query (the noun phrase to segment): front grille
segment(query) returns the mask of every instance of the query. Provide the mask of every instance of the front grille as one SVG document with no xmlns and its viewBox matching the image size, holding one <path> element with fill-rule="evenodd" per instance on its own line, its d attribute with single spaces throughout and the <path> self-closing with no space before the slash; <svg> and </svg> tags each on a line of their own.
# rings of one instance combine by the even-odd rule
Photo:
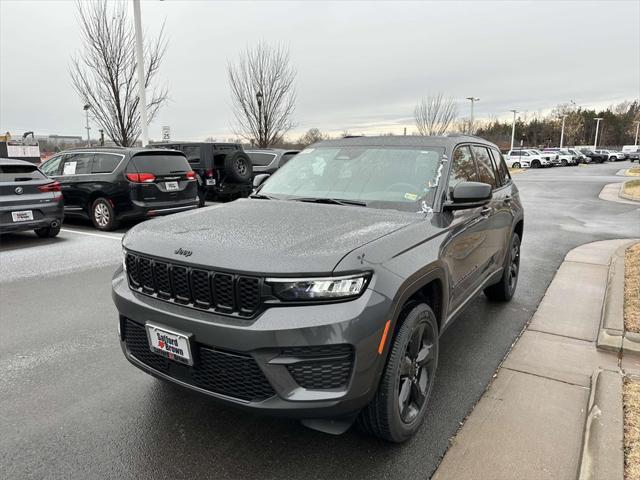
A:
<svg viewBox="0 0 640 480">
<path fill-rule="evenodd" d="M 292 377 L 302 388 L 316 390 L 341 388 L 346 386 L 350 378 L 353 364 L 353 350 L 350 345 L 344 344 L 342 345 L 330 345 L 306 347 L 289 347 L 281 350 L 281 355 L 291 357 L 298 362 L 289 364 L 287 368 Z"/>
<path fill-rule="evenodd" d="M 145 327 L 125 318 L 124 323 L 124 338 L 129 353 L 138 360 L 152 368 L 188 384 L 193 385 L 211 392 L 246 401 L 262 401 L 275 395 L 274 391 L 257 364 L 251 356 L 238 352 L 225 351 L 212 348 L 196 342 L 192 342 L 192 353 L 194 357 L 194 366 L 189 366 L 177 363 L 150 351 Z"/>
<path fill-rule="evenodd" d="M 157 260 L 127 252 L 125 260 L 130 289 L 168 301 L 205 310 L 210 310 L 225 314 L 236 314 L 244 316 L 251 316 L 257 312 L 260 307 L 262 282 L 261 278 L 231 274 L 203 269 L 199 269 Z"/>
</svg>

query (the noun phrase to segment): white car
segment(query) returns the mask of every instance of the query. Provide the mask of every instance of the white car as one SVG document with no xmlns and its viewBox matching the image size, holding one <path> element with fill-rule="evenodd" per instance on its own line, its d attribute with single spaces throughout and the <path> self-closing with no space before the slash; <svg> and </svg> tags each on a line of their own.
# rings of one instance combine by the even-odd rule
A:
<svg viewBox="0 0 640 480">
<path fill-rule="evenodd" d="M 618 159 L 624 160 L 625 156 L 620 152 L 621 157 L 618 156 L 618 152 L 613 151 L 604 149 L 597 149 L 599 150 L 595 150 L 595 153 L 605 155 L 607 156 L 608 161 L 615 161 L 620 160 Z"/>
<path fill-rule="evenodd" d="M 570 148 L 566 149 L 576 158 L 577 163 L 588 163 L 590 159 L 579 150 L 580 149 L 574 148 Z"/>
<path fill-rule="evenodd" d="M 636 145 L 626 145 L 622 147 L 622 152 L 626 154 L 631 162 L 635 161 L 639 161 L 640 164 L 640 146 Z"/>
<path fill-rule="evenodd" d="M 549 153 L 552 154 L 556 154 L 562 166 L 577 165 L 578 161 L 578 157 L 567 150 L 558 148 L 549 148 L 543 150 L 543 154 Z"/>
<path fill-rule="evenodd" d="M 510 168 L 536 168 L 552 166 L 551 160 L 549 160 L 538 151 L 529 149 L 515 149 L 509 151 L 504 157 L 507 164 Z"/>
</svg>

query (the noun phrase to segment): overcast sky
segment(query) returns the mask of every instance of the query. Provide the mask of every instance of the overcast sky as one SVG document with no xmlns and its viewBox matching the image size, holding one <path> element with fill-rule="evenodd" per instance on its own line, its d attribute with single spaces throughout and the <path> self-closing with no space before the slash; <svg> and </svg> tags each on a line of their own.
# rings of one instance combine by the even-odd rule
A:
<svg viewBox="0 0 640 480">
<path fill-rule="evenodd" d="M 315 126 L 324 131 L 362 133 L 401 132 L 406 125 L 411 132 L 413 107 L 420 97 L 436 91 L 458 98 L 460 116 L 468 116 L 469 102 L 463 99 L 472 95 L 482 99 L 476 105 L 476 117 L 507 117 L 510 109 L 535 113 L 573 99 L 578 105 L 598 107 L 640 96 L 640 1 L 432 2 L 239 2 L 172 0 L 142 1 L 142 22 L 149 35 L 155 34 L 165 20 L 169 46 L 158 79 L 169 87 L 170 99 L 149 129 L 150 138 L 160 139 L 161 125 L 170 125 L 173 139 L 196 140 L 211 136 L 221 139 L 229 137 L 233 121 L 226 71 L 227 59 L 235 59 L 242 50 L 261 40 L 287 43 L 298 74 L 294 135 Z M 82 103 L 72 88 L 68 70 L 71 56 L 80 48 L 75 3 L 68 1 L 0 0 L 0 131 L 84 135 Z"/>
</svg>

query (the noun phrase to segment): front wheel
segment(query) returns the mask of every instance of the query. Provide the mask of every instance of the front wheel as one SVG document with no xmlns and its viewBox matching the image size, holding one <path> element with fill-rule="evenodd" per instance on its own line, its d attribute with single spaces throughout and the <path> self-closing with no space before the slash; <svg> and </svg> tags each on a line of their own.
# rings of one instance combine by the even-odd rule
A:
<svg viewBox="0 0 640 480">
<path fill-rule="evenodd" d="M 518 234 L 514 232 L 511 239 L 509 250 L 507 254 L 504 268 L 502 276 L 499 282 L 489 286 L 484 289 L 484 293 L 490 300 L 497 301 L 510 301 L 515 293 L 519 274 L 520 254 L 520 238 Z"/>
<path fill-rule="evenodd" d="M 569 164 L 568 163 L 566 159 L 562 159 L 561 162 L 563 167 L 565 167 Z"/>
<path fill-rule="evenodd" d="M 410 309 L 392 342 L 388 359 L 377 391 L 372 401 L 361 413 L 358 420 L 360 427 L 366 432 L 388 441 L 398 443 L 408 440 L 419 428 L 423 420 L 434 383 L 438 357 L 438 330 L 436 318 L 431 308 L 423 303 L 414 306 Z"/>
<path fill-rule="evenodd" d="M 106 199 L 101 197 L 95 200 L 91 206 L 91 210 L 90 213 L 92 222 L 97 229 L 104 231 L 110 231 L 117 228 L 117 221 L 115 216 L 115 212 L 110 202 Z"/>
<path fill-rule="evenodd" d="M 540 161 L 536 160 L 534 160 L 531 164 L 531 168 L 537 169 L 535 168 L 540 168 L 541 164 Z"/>
</svg>

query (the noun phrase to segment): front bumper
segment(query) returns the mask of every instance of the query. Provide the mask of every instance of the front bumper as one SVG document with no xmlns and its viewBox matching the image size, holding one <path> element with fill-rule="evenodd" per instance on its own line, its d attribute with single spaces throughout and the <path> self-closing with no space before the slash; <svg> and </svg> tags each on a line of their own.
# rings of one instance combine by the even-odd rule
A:
<svg viewBox="0 0 640 480">
<path fill-rule="evenodd" d="M 303 419 L 316 418 L 335 418 L 355 413 L 369 402 L 376 390 L 385 357 L 378 354 L 378 347 L 390 307 L 390 300 L 369 288 L 356 300 L 330 304 L 297 306 L 273 306 L 251 319 L 226 316 L 170 303 L 132 291 L 121 267 L 112 278 L 113 298 L 120 315 L 120 342 L 125 357 L 133 364 L 146 372 L 237 406 L 267 413 Z M 147 321 L 191 334 L 194 353 L 194 367 L 174 363 L 146 350 L 141 330 Z M 345 380 L 341 385 L 334 384 L 335 375 L 342 375 Z M 345 354 L 348 350 L 349 366 L 345 374 Z M 138 340 L 126 337 L 134 329 Z"/>
</svg>

